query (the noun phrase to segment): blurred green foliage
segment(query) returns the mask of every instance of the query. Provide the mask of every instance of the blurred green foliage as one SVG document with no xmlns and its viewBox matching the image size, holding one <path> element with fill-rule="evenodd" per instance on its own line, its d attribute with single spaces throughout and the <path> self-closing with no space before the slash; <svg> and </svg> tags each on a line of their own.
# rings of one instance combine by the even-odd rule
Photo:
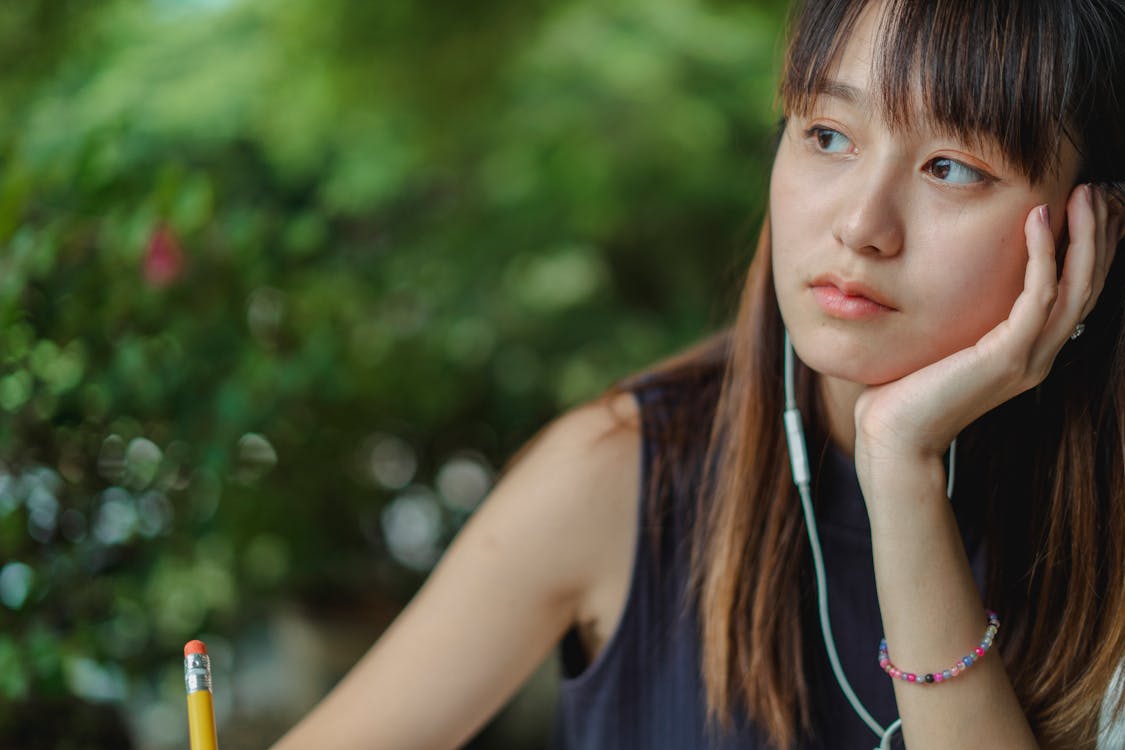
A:
<svg viewBox="0 0 1125 750">
<path fill-rule="evenodd" d="M 283 599 L 321 605 L 380 591 L 401 602 L 433 559 L 394 560 L 387 542 L 388 502 L 410 495 L 394 523 L 439 530 L 436 551 L 464 519 L 475 499 L 453 501 L 437 479 L 458 455 L 494 468 L 544 420 L 721 323 L 733 302 L 761 214 L 776 116 L 773 106 L 782 4 L 654 0 L 418 4 L 401 0 L 119 0 L 101 3 L 20 0 L 0 7 L 0 155 L 0 737 L 13 737 L 18 715 L 69 698 L 112 706 L 154 689 L 176 695 L 179 648 L 200 632 L 237 633 Z"/>
</svg>

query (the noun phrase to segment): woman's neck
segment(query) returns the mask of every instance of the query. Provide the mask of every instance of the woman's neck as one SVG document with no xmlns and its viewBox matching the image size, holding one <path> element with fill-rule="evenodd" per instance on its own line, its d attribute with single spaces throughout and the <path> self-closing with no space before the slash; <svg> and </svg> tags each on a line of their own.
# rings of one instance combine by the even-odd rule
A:
<svg viewBox="0 0 1125 750">
<path fill-rule="evenodd" d="M 866 387 L 865 385 L 829 376 L 817 375 L 818 390 L 827 424 L 826 428 L 831 441 L 848 456 L 854 456 L 855 430 L 855 422 L 854 417 L 856 400 Z"/>
</svg>

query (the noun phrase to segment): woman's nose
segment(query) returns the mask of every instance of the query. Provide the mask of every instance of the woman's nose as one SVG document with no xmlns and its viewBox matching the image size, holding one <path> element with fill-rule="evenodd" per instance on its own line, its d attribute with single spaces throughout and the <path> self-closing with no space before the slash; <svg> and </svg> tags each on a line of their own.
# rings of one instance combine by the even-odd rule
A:
<svg viewBox="0 0 1125 750">
<path fill-rule="evenodd" d="M 854 170 L 852 179 L 845 182 L 836 203 L 837 208 L 833 226 L 833 236 L 840 245 L 856 252 L 886 256 L 897 255 L 902 249 L 904 233 L 901 207 L 904 187 L 897 181 L 895 171 L 889 166 L 871 164 Z"/>
</svg>

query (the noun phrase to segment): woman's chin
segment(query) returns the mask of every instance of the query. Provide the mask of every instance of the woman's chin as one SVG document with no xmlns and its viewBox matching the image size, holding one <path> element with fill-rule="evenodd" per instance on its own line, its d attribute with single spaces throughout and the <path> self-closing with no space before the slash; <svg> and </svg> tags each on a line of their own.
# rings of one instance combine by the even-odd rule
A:
<svg viewBox="0 0 1125 750">
<path fill-rule="evenodd" d="M 881 385 L 898 380 L 975 344 L 993 325 L 985 321 L 979 331 L 958 331 L 956 338 L 948 335 L 948 331 L 876 327 L 858 327 L 819 325 L 798 325 L 789 330 L 795 353 L 805 365 L 822 375 L 868 386 Z"/>
<path fill-rule="evenodd" d="M 908 361 L 901 357 L 866 350 L 814 347 L 807 355 L 795 341 L 794 348 L 799 359 L 812 370 L 823 376 L 839 379 L 866 386 L 876 386 L 895 381 L 925 366 L 929 362 L 918 362 Z"/>
</svg>

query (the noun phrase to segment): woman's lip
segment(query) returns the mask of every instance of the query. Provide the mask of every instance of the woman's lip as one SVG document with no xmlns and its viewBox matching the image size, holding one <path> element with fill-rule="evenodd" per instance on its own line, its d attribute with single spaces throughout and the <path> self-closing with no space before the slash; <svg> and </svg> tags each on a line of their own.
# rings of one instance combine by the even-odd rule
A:
<svg viewBox="0 0 1125 750">
<path fill-rule="evenodd" d="M 842 293 L 850 297 L 861 297 L 866 298 L 886 308 L 896 309 L 894 305 L 875 289 L 860 281 L 851 280 L 829 273 L 815 278 L 809 285 L 813 287 L 829 286 L 834 287 Z"/>
<path fill-rule="evenodd" d="M 830 315 L 837 318 L 851 320 L 867 320 L 895 310 L 861 294 L 848 294 L 832 284 L 826 283 L 812 286 L 811 289 L 819 305 Z"/>
</svg>

